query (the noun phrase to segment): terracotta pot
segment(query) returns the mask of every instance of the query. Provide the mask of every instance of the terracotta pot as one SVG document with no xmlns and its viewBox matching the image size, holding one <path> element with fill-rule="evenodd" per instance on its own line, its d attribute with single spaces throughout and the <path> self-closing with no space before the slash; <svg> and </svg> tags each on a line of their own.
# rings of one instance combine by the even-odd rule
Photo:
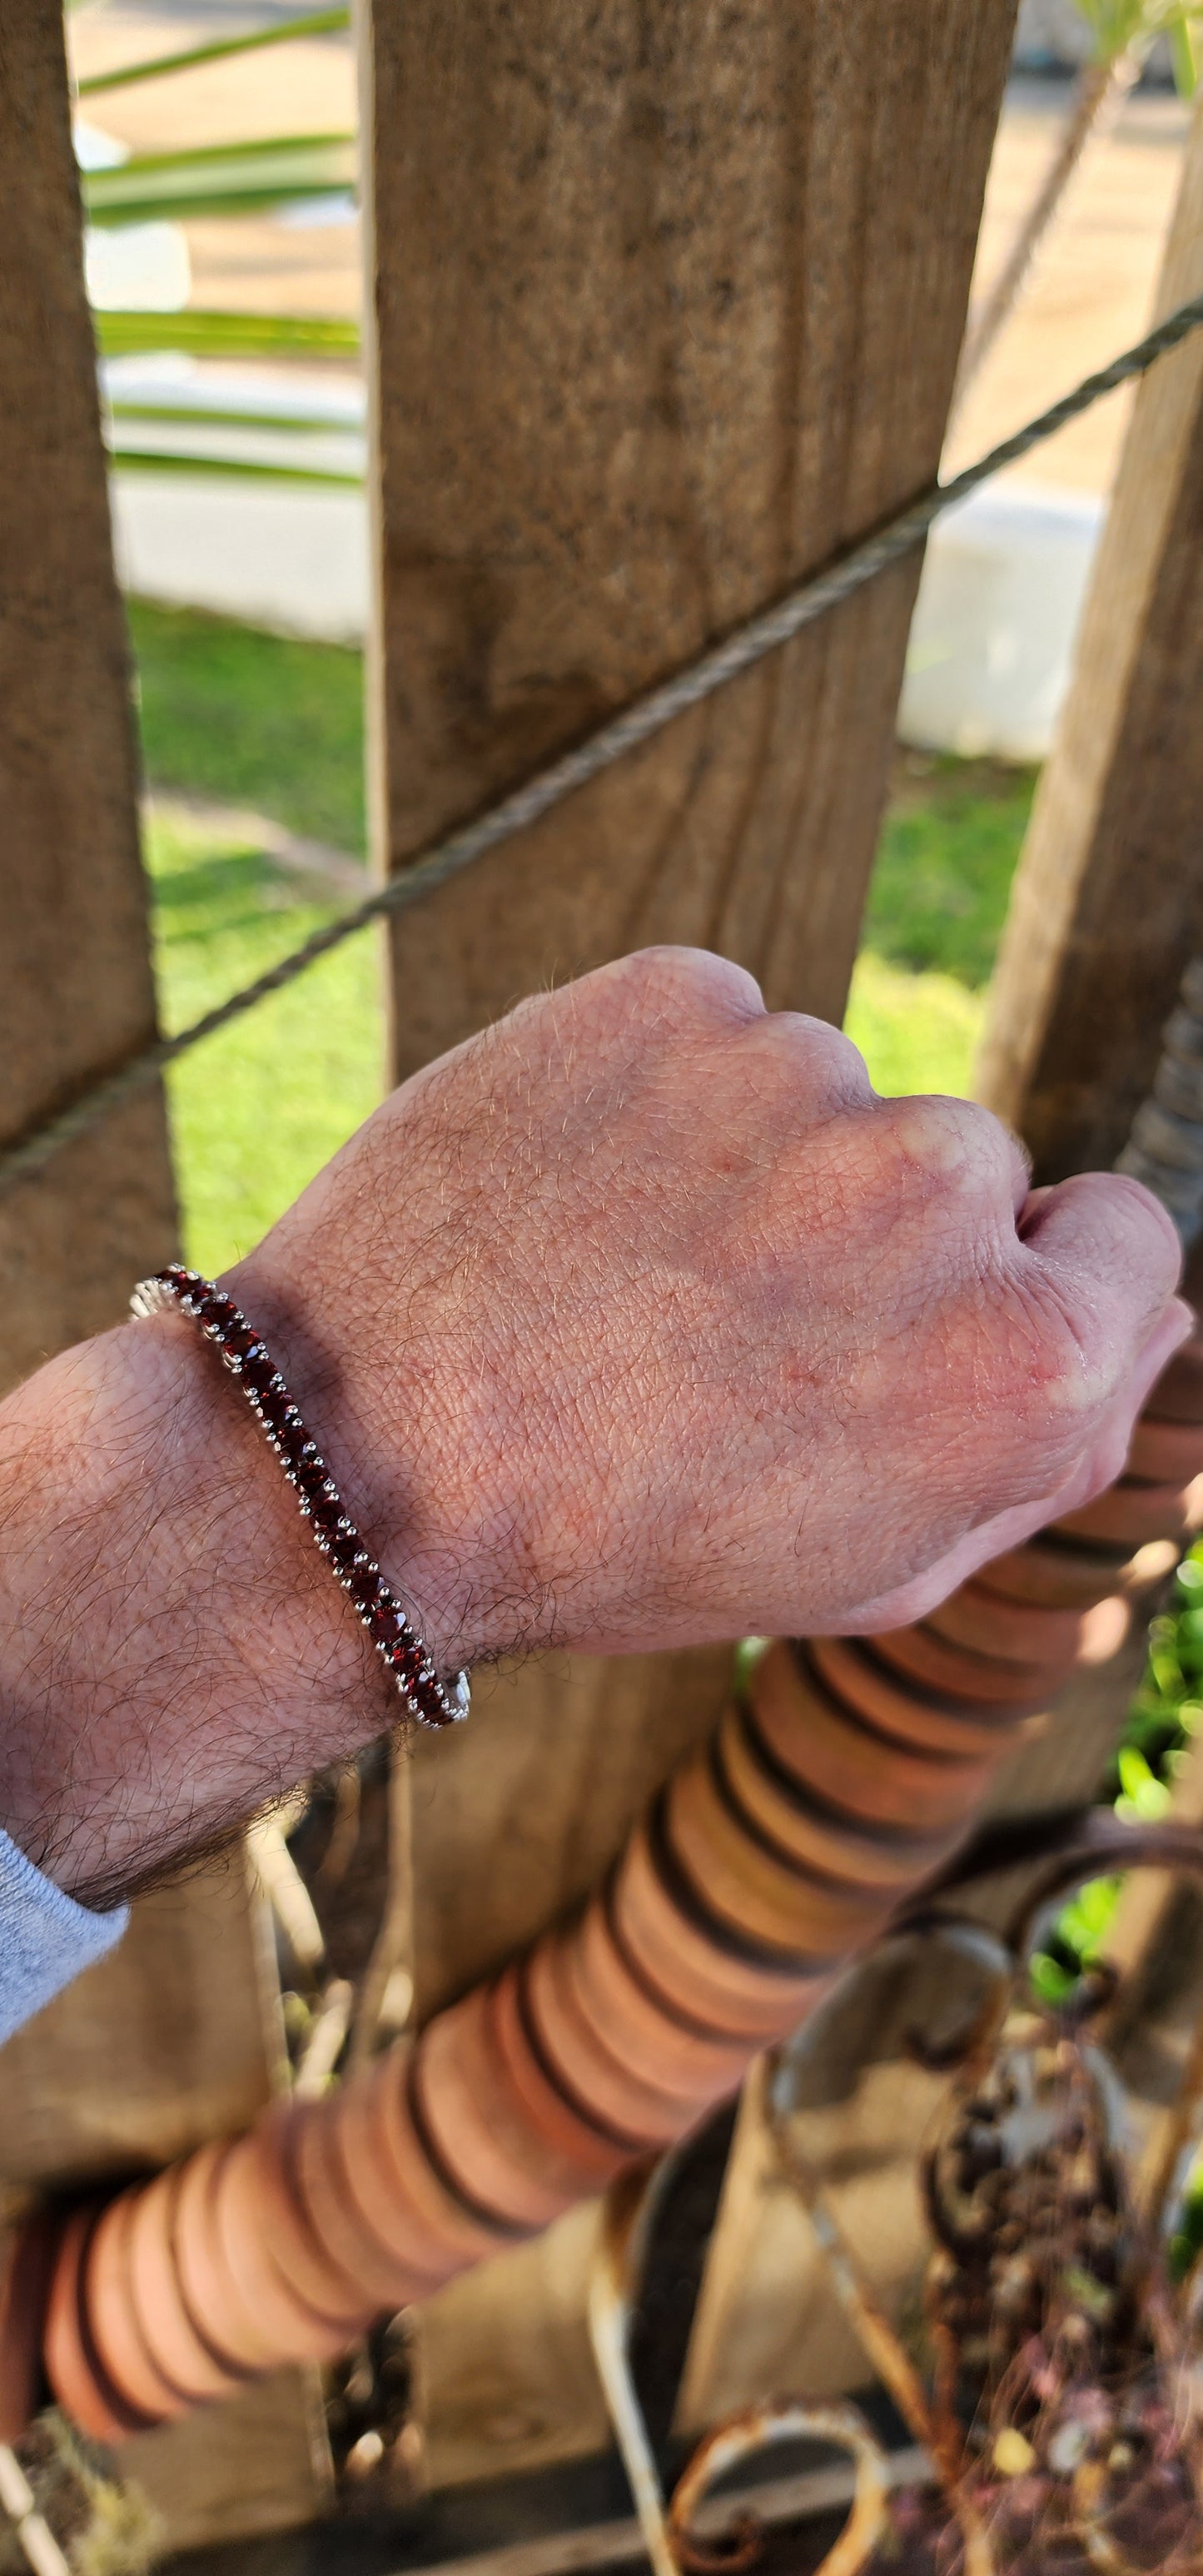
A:
<svg viewBox="0 0 1203 2576">
<path fill-rule="evenodd" d="M 949 1702 L 973 1705 L 1005 1722 L 1045 1714 L 1066 1684 L 1069 1669 L 1063 1662 L 1040 1666 L 989 1655 L 950 1642 L 925 1623 L 918 1623 L 875 1635 L 871 1651 L 874 1662 L 883 1662 L 915 1686 L 920 1697 L 930 1693 Z"/>
<path fill-rule="evenodd" d="M 815 1976 L 752 1959 L 705 1928 L 686 1907 L 677 1891 L 668 1885 L 645 1824 L 638 1825 L 618 1864 L 609 1908 L 615 1937 L 639 1975 L 679 2016 L 724 2036 L 747 2039 L 750 2050 L 797 2027 L 826 1991 L 830 1975 Z"/>
<path fill-rule="evenodd" d="M 925 1625 L 948 1643 L 995 1656 L 1030 1664 L 1062 1663 L 1067 1669 L 1091 1667 L 1110 1659 L 1120 1649 L 1131 1623 L 1132 1603 L 1115 1593 L 1084 1610 L 1048 1607 L 1006 1600 L 975 1582 L 966 1582 L 944 1603 L 928 1613 Z"/>
<path fill-rule="evenodd" d="M 364 2317 L 344 2314 L 336 2320 L 317 2312 L 293 2285 L 277 2260 L 276 2249 L 291 2220 L 291 2189 L 278 2158 L 269 2155 L 261 2127 L 234 2146 L 218 2177 L 215 2193 L 215 2221 L 222 2259 L 272 2340 L 280 2359 L 331 2360 L 346 2348 Z"/>
<path fill-rule="evenodd" d="M 643 2084 L 607 2048 L 583 2016 L 567 1972 L 564 1934 L 547 1935 L 527 1958 L 523 1979 L 525 2008 L 544 2059 L 572 2099 L 624 2141 L 630 2157 L 673 2140 L 683 2125 L 680 2098 Z"/>
<path fill-rule="evenodd" d="M 1005 1703 L 940 1692 L 909 1674 L 888 1651 L 898 1639 L 905 1657 L 918 1630 L 904 1628 L 861 1639 L 827 1637 L 810 1640 L 799 1650 L 799 1666 L 814 1673 L 831 1698 L 903 1747 L 954 1760 L 998 1760 L 1008 1750 L 1022 1721 L 1032 1714 L 1027 1700 Z M 974 1666 L 985 1659 L 973 1657 Z"/>
<path fill-rule="evenodd" d="M 388 2138 L 389 2123 L 375 2072 L 367 2083 L 350 2085 L 340 2102 L 339 2149 L 348 2195 L 364 2225 L 386 2250 L 390 2263 L 408 2275 L 410 2300 L 425 2298 L 465 2264 L 461 2237 L 450 2227 L 436 2229 L 417 2207 L 412 2190 L 398 2188 L 396 2141 Z M 493 2232 L 474 2229 L 473 2240 L 495 2251 L 499 2240 Z M 456 2202 L 456 2227 L 474 2224 Z"/>
<path fill-rule="evenodd" d="M 1145 1406 L 1145 1414 L 1154 1419 L 1198 1423 L 1203 1422 L 1203 1335 L 1196 1333 L 1175 1355 L 1153 1388 Z"/>
<path fill-rule="evenodd" d="M 170 2384 L 176 2386 L 196 2404 L 224 2397 L 248 2380 L 250 2373 L 221 2362 L 194 2324 L 185 2305 L 175 2254 L 174 2218 L 183 2168 L 177 2164 L 131 2194 L 132 2205 L 126 2240 L 126 2260 L 130 2294 L 136 2320 L 153 2362 Z"/>
<path fill-rule="evenodd" d="M 581 2197 L 580 2171 L 564 2158 L 555 2139 L 536 2125 L 515 2092 L 493 2034 L 487 1989 L 480 1987 L 437 2017 L 423 2034 L 416 2050 L 413 2081 L 441 2163 L 472 2202 L 495 2213 L 509 2227 L 535 2231 Z"/>
<path fill-rule="evenodd" d="M 570 1938 L 577 1991 L 590 2021 L 606 2033 L 617 2054 L 637 2074 L 651 2083 L 680 2084 L 686 2098 L 699 2099 L 736 2088 L 746 2065 L 749 2051 L 745 2040 L 719 2039 L 687 2027 L 640 1981 L 618 1947 L 603 1902 L 595 1896 Z"/>
<path fill-rule="evenodd" d="M 175 2210 L 175 2254 L 184 2303 L 198 2329 L 222 2359 L 254 2375 L 274 2367 L 281 2356 L 265 2321 L 256 2314 L 224 2260 L 215 2217 L 215 2192 L 219 2170 L 232 2152 L 231 2142 L 221 2140 L 199 2150 L 183 2164 Z"/>
<path fill-rule="evenodd" d="M 363 2320 L 363 2290 L 318 2240 L 305 2213 L 295 2172 L 294 2151 L 300 2125 L 320 2114 L 320 2103 L 283 2102 L 273 2105 L 252 2131 L 255 2157 L 244 2159 L 241 2151 L 232 2157 L 223 2177 L 222 2220 L 232 2261 L 249 2234 L 266 2237 L 268 2256 L 287 2289 L 306 2312 L 344 2341 L 353 2339 Z"/>
<path fill-rule="evenodd" d="M 88 2342 L 80 2295 L 82 2263 L 99 2212 L 94 2204 L 75 2210 L 66 2222 L 60 2242 L 49 2296 L 43 2350 L 45 2365 L 55 2397 L 75 2424 L 87 2435 L 106 2446 L 118 2444 L 136 2432 L 148 2429 L 149 2420 L 128 2404 L 107 2381 Z"/>
<path fill-rule="evenodd" d="M 756 1721 L 776 1758 L 818 1796 L 855 1821 L 933 1835 L 961 1824 L 989 1783 L 995 1765 L 983 1759 L 956 1759 L 900 1744 L 835 1699 L 807 1660 L 783 1643 L 771 1650 L 775 1669 L 768 1673 L 769 1655 L 757 1666 Z"/>
<path fill-rule="evenodd" d="M 587 2120 L 557 2087 L 536 2052 L 523 2013 L 519 1964 L 512 1963 L 487 1993 L 494 2042 L 505 2065 L 511 2089 L 531 2123 L 577 2173 L 582 2194 L 600 2190 L 628 2160 L 628 2148 Z"/>
<path fill-rule="evenodd" d="M 880 1927 L 893 1902 L 893 1892 L 874 1887 L 859 1889 L 805 1872 L 802 1864 L 770 1852 L 725 1804 L 705 1753 L 674 1775 L 669 1785 L 665 1821 L 667 1840 L 685 1873 L 712 1909 L 751 1939 L 769 1948 L 825 1961 L 843 1956 Z"/>
<path fill-rule="evenodd" d="M 298 2124 L 292 2142 L 290 2160 L 304 2214 L 315 2237 L 357 2285 L 363 2318 L 385 2313 L 411 2301 L 421 2262 L 396 2252 L 377 2230 L 370 2215 L 383 2197 L 384 2185 L 376 2150 L 346 2118 L 347 2096 L 332 2095 L 313 2106 L 314 2115 Z M 355 2078 L 352 2087 L 357 2091 L 365 2079 Z"/>
<path fill-rule="evenodd" d="M 1182 1488 L 1203 1473 L 1203 1422 L 1158 1421 L 1147 1415 L 1137 1422 L 1126 1463 L 1125 1474 L 1149 1482 L 1170 1484 Z"/>
<path fill-rule="evenodd" d="M 1183 1544 L 1203 1525 L 1203 1476 L 1183 1487 L 1137 1483 L 1125 1477 L 1081 1510 L 1064 1517 L 1056 1526 L 1063 1533 L 1136 1548 L 1151 1540 L 1170 1539 Z"/>
<path fill-rule="evenodd" d="M 775 1764 L 750 1706 L 729 1709 L 722 1722 L 718 1741 L 720 1764 L 738 1803 L 777 1847 L 831 1878 L 897 1892 L 912 1886 L 950 1850 L 953 1836 L 891 1835 L 856 1827 L 815 1805 L 802 1786 Z"/>
<path fill-rule="evenodd" d="M 1058 1609 L 1085 1611 L 1105 1598 L 1131 1594 L 1131 1553 L 1059 1541 L 1054 1534 L 1048 1532 L 980 1567 L 972 1579 L 975 1589 L 1009 1600 Z"/>
<path fill-rule="evenodd" d="M 365 2127 L 370 2127 L 391 2217 L 411 2236 L 416 2262 L 446 2274 L 503 2248 L 514 2239 L 508 2229 L 465 2204 L 435 2166 L 417 2127 L 409 2085 L 410 2051 L 397 2046 L 380 2060 L 361 2096 Z"/>
<path fill-rule="evenodd" d="M 102 2211 L 90 2238 L 81 2274 L 80 2298 L 87 2315 L 92 2341 L 101 2370 L 122 2399 L 146 2420 L 171 2420 L 190 2412 L 191 2398 L 173 2386 L 154 2360 L 141 2329 L 133 2299 L 129 2262 L 129 2232 L 138 2191 L 123 2192 Z"/>
</svg>

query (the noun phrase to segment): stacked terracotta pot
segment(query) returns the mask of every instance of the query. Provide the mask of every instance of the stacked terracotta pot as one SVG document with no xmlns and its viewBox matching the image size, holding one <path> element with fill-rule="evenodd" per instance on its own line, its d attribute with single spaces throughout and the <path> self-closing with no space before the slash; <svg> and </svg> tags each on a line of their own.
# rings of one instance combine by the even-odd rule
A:
<svg viewBox="0 0 1203 2576">
<path fill-rule="evenodd" d="M 868 1641 L 833 1638 L 769 1645 L 712 1742 L 677 1771 L 582 1916 L 545 1934 L 528 1954 L 321 2103 L 277 2105 L 247 2137 L 208 2146 L 170 2171 L 63 2216 L 53 2257 L 41 2349 L 53 2392 L 86 2432 L 112 2440 L 218 2397 L 286 2360 L 335 2356 L 379 2313 L 423 2297 L 456 2271 L 536 2230 L 639 2153 L 677 2138 L 735 2086 L 754 2051 L 797 2026 L 840 1961 L 869 1942 L 960 1837 L 992 1778 L 1074 1669 L 1115 1652 L 1138 1599 L 1203 1519 L 1203 1339 L 1177 1357 L 1152 1397 L 1121 1482 L 1095 1504 L 985 1569 L 923 1622 Z"/>
</svg>

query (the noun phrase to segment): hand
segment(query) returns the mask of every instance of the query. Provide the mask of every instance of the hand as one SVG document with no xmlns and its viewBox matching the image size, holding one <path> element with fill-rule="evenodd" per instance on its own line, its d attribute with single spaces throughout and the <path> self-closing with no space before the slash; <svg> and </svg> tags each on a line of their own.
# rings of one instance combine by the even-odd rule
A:
<svg viewBox="0 0 1203 2576">
<path fill-rule="evenodd" d="M 632 957 L 534 1000 L 397 1091 L 235 1275 L 235 1292 L 252 1316 L 266 1316 L 323 1421 L 337 1419 L 344 1472 L 447 1663 L 549 1643 L 604 1653 L 760 1633 L 890 1625 L 918 1615 L 985 1559 L 1100 1489 L 1120 1471 L 1135 1409 L 1190 1322 L 1174 1298 L 1180 1248 L 1161 1208 L 1133 1182 L 1098 1175 L 1029 1196 L 1022 1153 L 988 1112 L 950 1099 L 879 1101 L 854 1047 L 828 1024 L 766 1011 L 749 975 L 704 952 L 662 949 Z"/>
<path fill-rule="evenodd" d="M 279 1361 L 365 1535 L 445 1667 L 543 1643 L 608 1653 L 762 1633 L 893 1625 L 918 1614 L 985 1558 L 1087 1498 L 1120 1470 L 1134 1410 L 1190 1323 L 1175 1296 L 1178 1242 L 1157 1205 L 1133 1182 L 1093 1176 L 1028 1197 L 1021 1153 L 986 1112 L 948 1099 L 878 1102 L 852 1045 L 824 1023 L 766 1012 L 749 976 L 701 952 L 660 949 L 536 998 L 393 1094 L 229 1280 Z M 51 1363 L 0 1411 L 0 1823 L 78 1895 L 100 1901 L 386 1725 L 396 1700 L 236 1392 L 183 1318 L 128 1326 Z"/>
</svg>

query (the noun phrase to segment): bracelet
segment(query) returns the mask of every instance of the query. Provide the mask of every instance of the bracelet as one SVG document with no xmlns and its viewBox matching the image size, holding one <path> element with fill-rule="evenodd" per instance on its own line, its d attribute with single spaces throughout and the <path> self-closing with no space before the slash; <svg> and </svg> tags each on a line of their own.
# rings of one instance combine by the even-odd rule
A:
<svg viewBox="0 0 1203 2576">
<path fill-rule="evenodd" d="M 315 1543 L 328 1562 L 414 1720 L 429 1726 L 446 1726 L 468 1715 L 471 1685 L 463 1670 L 446 1683 L 438 1676 L 430 1656 L 345 1509 L 336 1484 L 266 1347 L 233 1300 L 196 1272 L 173 1263 L 136 1287 L 130 1301 L 133 1314 L 143 1319 L 172 1310 L 196 1319 L 240 1387 L 297 1496 L 301 1515 L 309 1521 Z"/>
</svg>

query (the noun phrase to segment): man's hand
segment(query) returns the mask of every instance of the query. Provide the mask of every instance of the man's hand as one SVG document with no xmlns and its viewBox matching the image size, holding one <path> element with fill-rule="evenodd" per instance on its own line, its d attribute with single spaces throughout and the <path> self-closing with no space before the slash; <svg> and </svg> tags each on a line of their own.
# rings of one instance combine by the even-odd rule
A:
<svg viewBox="0 0 1203 2576">
<path fill-rule="evenodd" d="M 1135 1183 L 1094 1176 L 1029 1196 L 1021 1153 L 987 1112 L 949 1099 L 878 1101 L 854 1047 L 826 1024 L 766 1011 L 749 976 L 703 952 L 659 949 L 537 998 L 394 1093 L 234 1274 L 232 1290 L 270 1343 L 364 1533 L 445 1666 L 543 1643 L 610 1653 L 767 1632 L 896 1625 L 931 1605 L 976 1565 L 1097 1490 L 1119 1472 L 1134 1411 L 1188 1326 L 1170 1222 Z M 355 1618 L 294 1524 L 292 1497 L 192 1327 L 168 1319 L 132 1327 L 45 1370 L 0 1416 L 14 1466 L 49 1448 L 59 1497 L 12 1523 L 20 1486 L 0 1487 L 17 1633 L 0 1666 L 9 1727 L 46 1727 L 50 1759 L 3 1758 L 0 1818 L 19 1839 L 34 1827 L 67 1884 L 92 1893 L 376 1730 L 387 1711 Z"/>
</svg>

